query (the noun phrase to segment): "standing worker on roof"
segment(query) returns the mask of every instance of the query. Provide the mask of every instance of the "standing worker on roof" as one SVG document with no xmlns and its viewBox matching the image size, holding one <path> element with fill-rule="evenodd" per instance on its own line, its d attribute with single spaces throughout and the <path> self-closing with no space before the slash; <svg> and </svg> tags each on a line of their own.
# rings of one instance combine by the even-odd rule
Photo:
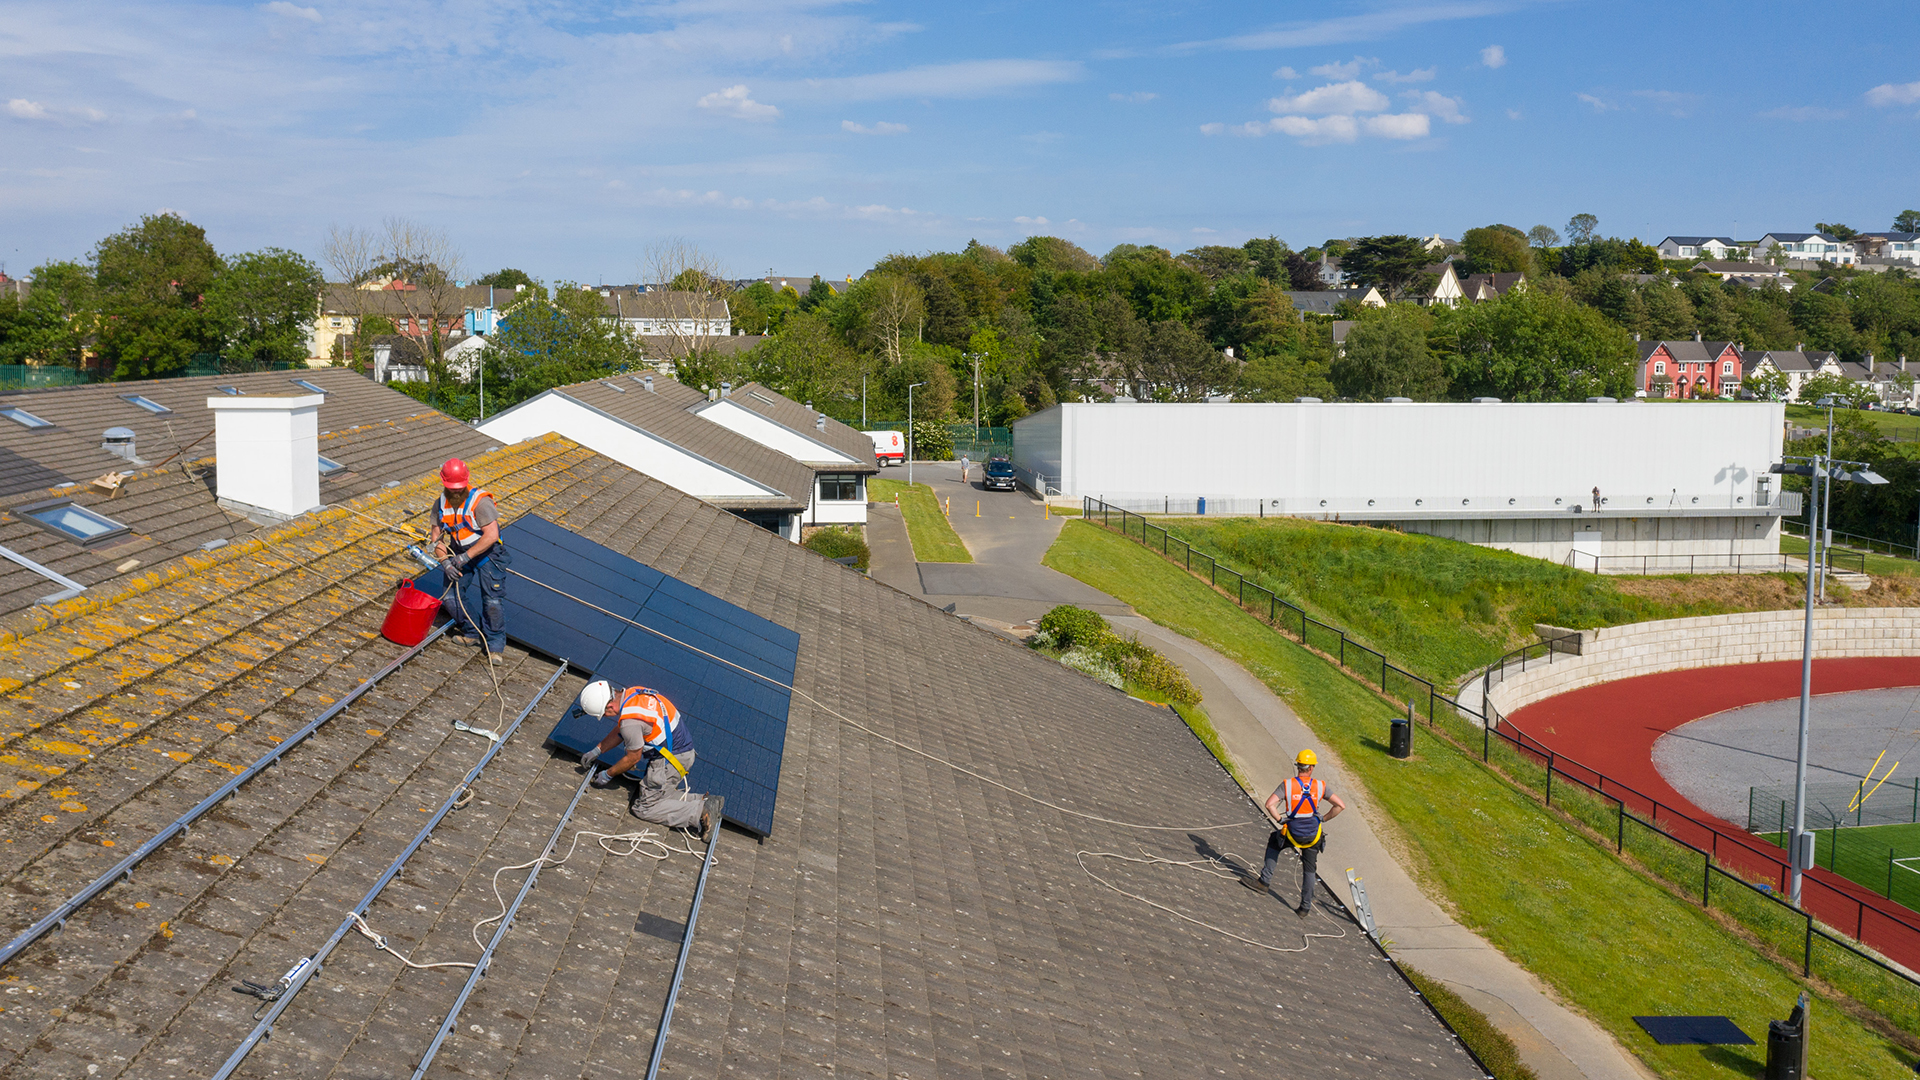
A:
<svg viewBox="0 0 1920 1080">
<path fill-rule="evenodd" d="M 1318 758 L 1311 749 L 1304 749 L 1296 756 L 1296 775 L 1284 781 L 1265 801 L 1264 810 L 1278 827 L 1270 834 L 1258 883 L 1243 877 L 1242 884 L 1257 891 L 1269 891 L 1283 844 L 1299 853 L 1302 869 L 1300 900 L 1295 912 L 1303 919 L 1311 914 L 1317 879 L 1317 861 L 1326 844 L 1324 824 L 1346 809 L 1344 802 L 1329 790 L 1325 782 L 1312 777 Z"/>
<path fill-rule="evenodd" d="M 453 623 L 453 636 L 483 643 L 493 664 L 503 663 L 505 646 L 504 591 L 511 556 L 500 542 L 498 512 L 493 497 L 484 489 L 471 489 L 467 463 L 457 458 L 446 461 L 440 472 L 444 492 L 433 508 L 431 534 L 434 558 L 439 559 L 452 588 L 441 603 Z M 475 626 L 473 615 L 477 610 L 481 625 Z"/>
<path fill-rule="evenodd" d="M 670 700 L 653 689 L 637 686 L 615 691 L 607 680 L 595 680 L 582 689 L 578 707 L 589 716 L 597 715 L 616 721 L 610 733 L 583 754 L 583 762 L 590 771 L 599 755 L 623 744 L 626 752 L 613 767 L 592 777 L 592 786 L 603 787 L 644 761 L 646 770 L 638 776 L 638 790 L 629 810 L 636 818 L 673 828 L 698 828 L 701 839 L 709 836 L 722 800 L 708 796 L 687 791 L 687 778 L 696 756 L 688 724 Z"/>
</svg>

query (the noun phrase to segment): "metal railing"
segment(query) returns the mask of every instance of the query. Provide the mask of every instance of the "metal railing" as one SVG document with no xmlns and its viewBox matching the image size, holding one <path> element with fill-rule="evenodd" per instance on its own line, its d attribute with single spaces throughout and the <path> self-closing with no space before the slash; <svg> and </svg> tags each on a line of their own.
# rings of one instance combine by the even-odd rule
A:
<svg viewBox="0 0 1920 1080">
<path fill-rule="evenodd" d="M 1593 554 L 1576 550 L 1570 553 L 1564 565 L 1598 574 L 1637 574 L 1642 575 L 1803 573 L 1806 561 L 1775 553 L 1743 554 L 1665 554 L 1659 555 Z M 1858 561 L 1858 572 L 1865 573 L 1865 553 L 1834 551 L 1830 563 L 1836 569 L 1854 569 L 1848 564 Z"/>
<path fill-rule="evenodd" d="M 1824 977 L 1840 985 L 1884 984 L 1855 994 L 1886 1010 L 1885 981 L 1909 990 L 1920 988 L 1920 979 L 1906 969 L 1920 968 L 1920 915 L 1838 875 L 1816 869 L 1804 874 L 1800 908 L 1783 899 L 1789 870 L 1782 851 L 1727 824 L 1697 818 L 1547 747 L 1513 726 L 1491 702 L 1490 691 L 1509 677 L 1577 651 L 1577 633 L 1531 643 L 1504 655 L 1481 671 L 1479 708 L 1440 691 L 1433 681 L 1394 664 L 1380 651 L 1355 641 L 1346 630 L 1321 620 L 1137 514 L 1089 497 L 1083 500 L 1083 520 L 1122 534 L 1199 577 L 1278 632 L 1317 653 L 1383 696 L 1423 708 L 1429 729 L 1465 751 L 1477 737 L 1482 760 L 1603 837 L 1610 829 L 1619 855 L 1632 854 L 1643 869 L 1681 889 L 1697 889 L 1703 907 L 1719 906 L 1785 956 L 1798 954 L 1803 974 L 1810 976 L 1820 958 Z M 1897 1002 L 1909 1028 L 1920 1028 L 1920 994 Z M 1904 969 L 1868 953 L 1855 942 L 1894 958 Z M 1839 954 L 1817 954 L 1820 942 L 1838 948 Z M 1843 932 L 1851 922 L 1853 943 L 1826 929 Z M 1666 846 L 1648 849 L 1646 839 L 1657 838 Z M 1563 781 L 1556 805 L 1555 778 Z"/>
<path fill-rule="evenodd" d="M 1891 557 L 1911 559 L 1915 558 L 1916 545 L 1899 543 L 1881 539 L 1856 535 L 1835 530 L 1832 534 L 1837 540 L 1864 553 L 1882 553 Z M 1804 522 L 1783 521 L 1783 532 L 1802 538 L 1806 538 L 1806 526 Z"/>
</svg>

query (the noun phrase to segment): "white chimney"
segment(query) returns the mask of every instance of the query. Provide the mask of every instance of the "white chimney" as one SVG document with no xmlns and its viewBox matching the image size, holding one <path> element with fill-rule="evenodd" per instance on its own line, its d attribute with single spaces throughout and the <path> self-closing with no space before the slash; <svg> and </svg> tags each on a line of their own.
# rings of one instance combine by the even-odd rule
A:
<svg viewBox="0 0 1920 1080">
<path fill-rule="evenodd" d="M 325 395 L 303 395 L 230 397 L 224 395 L 207 399 L 207 407 L 215 413 L 218 502 L 249 516 L 258 515 L 274 520 L 288 520 L 319 507 L 317 411 Z"/>
</svg>

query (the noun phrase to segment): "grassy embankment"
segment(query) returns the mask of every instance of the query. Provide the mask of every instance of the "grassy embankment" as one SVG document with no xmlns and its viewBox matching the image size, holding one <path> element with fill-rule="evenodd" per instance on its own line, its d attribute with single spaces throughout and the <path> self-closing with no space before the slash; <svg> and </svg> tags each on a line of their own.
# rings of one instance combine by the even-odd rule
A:
<svg viewBox="0 0 1920 1080">
<path fill-rule="evenodd" d="M 1920 439 L 1920 417 L 1896 413 L 1861 410 L 1856 414 L 1864 418 L 1890 438 L 1910 442 Z M 1816 406 L 1788 404 L 1786 408 L 1786 419 L 1795 427 L 1818 429 L 1824 431 L 1827 424 L 1827 410 Z"/>
<path fill-rule="evenodd" d="M 1874 552 L 1865 552 L 1865 572 L 1876 577 L 1899 575 L 1905 577 L 1920 575 L 1920 563 L 1910 559 L 1898 558 Z M 1852 571 L 1861 569 L 1859 555 L 1863 550 L 1837 541 L 1833 545 L 1834 558 L 1830 561 L 1835 569 Z M 1807 543 L 1804 537 L 1782 533 L 1780 544 L 1782 554 L 1806 557 Z M 1874 599 L 1870 590 L 1862 602 L 1871 603 Z"/>
<path fill-rule="evenodd" d="M 1284 638 L 1202 582 L 1125 538 L 1082 523 L 1068 523 L 1045 563 L 1131 604 L 1141 615 L 1228 655 L 1264 682 L 1333 748 L 1402 834 L 1413 872 L 1450 903 L 1458 917 L 1591 1016 L 1662 1076 L 1679 1078 L 1760 1075 L 1767 1019 L 1784 1016 L 1803 984 L 1781 961 L 1762 955 L 1765 947 L 1798 956 L 1798 922 L 1772 917 L 1761 900 L 1719 894 L 1712 914 L 1617 857 L 1602 842 L 1428 731 L 1416 735 L 1416 755 L 1405 763 L 1386 756 L 1384 742 L 1391 706 L 1317 656 Z M 1869 1028 L 1861 1007 L 1817 995 L 1813 1073 L 1831 1076 L 1909 1076 L 1915 1054 Z M 1651 1014 L 1726 1014 L 1761 1041 L 1754 1047 L 1664 1047 L 1654 1044 L 1630 1017 Z M 1920 1031 L 1920 1001 L 1896 988 L 1873 996 L 1874 1005 L 1910 1032 Z M 1720 921 L 1727 904 L 1755 906 L 1751 919 L 1767 929 L 1764 944 Z M 1665 842 L 1630 834 L 1627 853 L 1652 866 L 1672 857 Z M 1491 647 L 1469 639 L 1430 654 L 1431 662 L 1458 669 L 1468 648 Z M 1358 595 L 1364 583 L 1343 583 L 1343 592 Z M 1423 613 L 1422 622 L 1431 626 L 1446 616 Z M 1393 618 L 1391 604 L 1374 618 Z M 1668 868 L 1670 881 L 1685 873 Z"/>
<path fill-rule="evenodd" d="M 868 481 L 868 498 L 874 502 L 898 502 L 917 561 L 930 562 L 969 563 L 973 561 L 971 554 L 952 527 L 931 488 L 924 484 L 912 484 L 875 477 Z"/>
<path fill-rule="evenodd" d="M 1819 830 L 1816 854 L 1819 865 L 1910 908 L 1920 909 L 1920 824 L 1894 824 L 1889 825 Z M 1785 845 L 1783 832 L 1758 833 L 1760 838 L 1779 847 Z M 1910 790 L 1896 792 L 1889 787 L 1888 793 L 1895 798 L 1910 798 Z M 1895 865 L 1895 859 L 1909 861 Z"/>
</svg>

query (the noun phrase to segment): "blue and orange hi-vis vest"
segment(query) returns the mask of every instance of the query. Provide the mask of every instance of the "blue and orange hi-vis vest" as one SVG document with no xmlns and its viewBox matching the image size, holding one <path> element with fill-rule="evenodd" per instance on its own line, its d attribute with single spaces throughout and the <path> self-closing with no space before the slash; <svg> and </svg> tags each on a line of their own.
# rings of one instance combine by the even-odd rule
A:
<svg viewBox="0 0 1920 1080">
<path fill-rule="evenodd" d="M 1321 839 L 1324 825 L 1317 806 L 1325 794 L 1325 782 L 1313 778 L 1303 785 L 1298 777 L 1287 778 L 1283 786 L 1284 799 L 1287 805 L 1286 836 L 1294 847 L 1303 849 L 1315 846 Z"/>
<path fill-rule="evenodd" d="M 439 501 L 439 518 L 444 533 L 448 536 L 452 549 L 457 553 L 462 553 L 481 537 L 483 528 L 474 518 L 473 509 L 479 498 L 493 498 L 486 489 L 470 489 L 463 503 L 457 507 L 448 506 L 444 492 Z"/>
</svg>

